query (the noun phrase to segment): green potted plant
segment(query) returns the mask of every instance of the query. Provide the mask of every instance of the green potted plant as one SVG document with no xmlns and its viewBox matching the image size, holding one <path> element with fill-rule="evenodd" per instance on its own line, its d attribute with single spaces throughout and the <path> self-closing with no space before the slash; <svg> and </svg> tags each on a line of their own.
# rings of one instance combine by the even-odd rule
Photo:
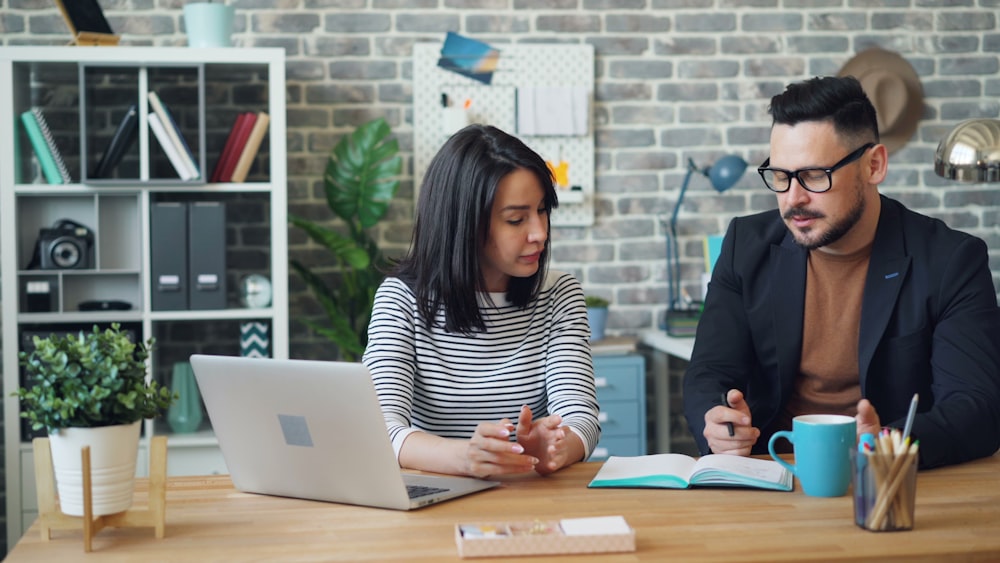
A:
<svg viewBox="0 0 1000 563">
<path fill-rule="evenodd" d="M 20 400 L 21 416 L 29 421 L 34 430 L 45 428 L 48 432 L 61 510 L 68 515 L 83 516 L 82 468 L 80 451 L 90 445 L 94 515 L 114 514 L 128 509 L 131 504 L 141 420 L 162 414 L 177 397 L 168 389 L 147 378 L 147 360 L 153 341 L 135 344 L 117 323 L 102 331 L 96 324 L 90 333 L 51 335 L 46 338 L 33 338 L 34 351 L 18 353 L 30 386 L 20 388 L 14 393 Z"/>
<path fill-rule="evenodd" d="M 324 266 L 337 278 L 331 281 L 324 278 L 319 267 L 310 267 L 298 260 L 290 260 L 291 266 L 305 282 L 325 312 L 327 323 L 322 324 L 303 318 L 304 323 L 336 345 L 341 359 L 351 361 L 359 359 L 367 343 L 367 327 L 371 314 L 375 292 L 384 277 L 379 268 L 386 262 L 376 241 L 369 232 L 385 215 L 399 187 L 398 177 L 402 168 L 397 139 L 391 137 L 391 128 L 384 119 L 378 118 L 362 125 L 339 141 L 330 154 L 324 174 L 324 191 L 329 209 L 346 227 L 346 234 L 289 212 L 289 220 L 292 225 L 305 231 L 309 238 L 328 251 L 330 259 Z"/>
<path fill-rule="evenodd" d="M 594 295 L 586 295 L 585 301 L 591 332 L 591 341 L 597 341 L 603 339 L 605 335 L 609 303 L 607 299 Z"/>
</svg>

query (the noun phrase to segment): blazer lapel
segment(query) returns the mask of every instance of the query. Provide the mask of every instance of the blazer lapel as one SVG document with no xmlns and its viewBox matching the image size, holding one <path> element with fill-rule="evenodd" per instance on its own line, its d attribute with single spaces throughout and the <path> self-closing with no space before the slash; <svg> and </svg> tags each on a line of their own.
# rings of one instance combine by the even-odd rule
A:
<svg viewBox="0 0 1000 563">
<path fill-rule="evenodd" d="M 880 216 L 872 251 L 865 283 L 859 332 L 858 354 L 860 382 L 864 391 L 867 373 L 878 344 L 881 340 L 897 301 L 904 280 L 907 276 L 911 265 L 911 258 L 906 255 L 902 232 L 902 227 L 898 207 L 883 197 Z"/>
<path fill-rule="evenodd" d="M 780 389 L 782 393 L 789 388 L 798 373 L 801 355 L 807 251 L 796 245 L 790 233 L 787 233 L 780 245 L 771 245 L 771 259 L 775 266 L 771 271 L 772 275 L 769 288 L 772 319 L 776 341 L 778 371 L 781 382 Z"/>
</svg>

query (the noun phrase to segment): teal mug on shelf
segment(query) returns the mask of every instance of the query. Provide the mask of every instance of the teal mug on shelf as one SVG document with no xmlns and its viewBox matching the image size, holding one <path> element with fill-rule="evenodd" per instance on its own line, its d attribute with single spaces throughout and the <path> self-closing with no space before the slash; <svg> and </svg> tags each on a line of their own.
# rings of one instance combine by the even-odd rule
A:
<svg viewBox="0 0 1000 563">
<path fill-rule="evenodd" d="M 820 497 L 838 497 L 847 493 L 852 477 L 851 453 L 856 443 L 856 420 L 852 417 L 841 415 L 817 414 L 793 417 L 792 431 L 778 431 L 771 436 L 768 445 L 770 455 L 798 478 L 806 495 Z M 775 442 L 780 439 L 785 439 L 792 443 L 795 464 L 790 464 L 775 453 Z"/>
<path fill-rule="evenodd" d="M 185 26 L 189 47 L 228 47 L 232 45 L 231 38 L 235 13 L 235 8 L 221 3 L 205 2 L 193 2 L 185 5 L 183 9 Z"/>
</svg>

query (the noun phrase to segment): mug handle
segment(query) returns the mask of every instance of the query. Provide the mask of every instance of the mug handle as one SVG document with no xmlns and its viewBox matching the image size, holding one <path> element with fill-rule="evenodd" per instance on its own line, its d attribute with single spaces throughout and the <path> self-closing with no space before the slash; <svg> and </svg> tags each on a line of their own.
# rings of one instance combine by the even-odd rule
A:
<svg viewBox="0 0 1000 563">
<path fill-rule="evenodd" d="M 768 451 L 772 458 L 780 465 L 789 470 L 792 474 L 796 474 L 796 467 L 778 456 L 775 452 L 774 444 L 778 439 L 783 438 L 794 444 L 794 435 L 792 431 L 778 431 L 773 434 L 769 440 L 768 445 Z"/>
</svg>

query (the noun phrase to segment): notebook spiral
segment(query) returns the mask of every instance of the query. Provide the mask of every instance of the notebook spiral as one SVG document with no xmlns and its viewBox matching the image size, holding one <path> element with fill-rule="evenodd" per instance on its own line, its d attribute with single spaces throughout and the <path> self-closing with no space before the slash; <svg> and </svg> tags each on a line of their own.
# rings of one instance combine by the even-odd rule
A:
<svg viewBox="0 0 1000 563">
<path fill-rule="evenodd" d="M 31 111 L 37 122 L 58 170 L 59 175 L 62 177 L 63 183 L 67 184 L 72 182 L 68 168 L 55 142 L 54 138 L 40 109 L 34 106 Z"/>
</svg>

